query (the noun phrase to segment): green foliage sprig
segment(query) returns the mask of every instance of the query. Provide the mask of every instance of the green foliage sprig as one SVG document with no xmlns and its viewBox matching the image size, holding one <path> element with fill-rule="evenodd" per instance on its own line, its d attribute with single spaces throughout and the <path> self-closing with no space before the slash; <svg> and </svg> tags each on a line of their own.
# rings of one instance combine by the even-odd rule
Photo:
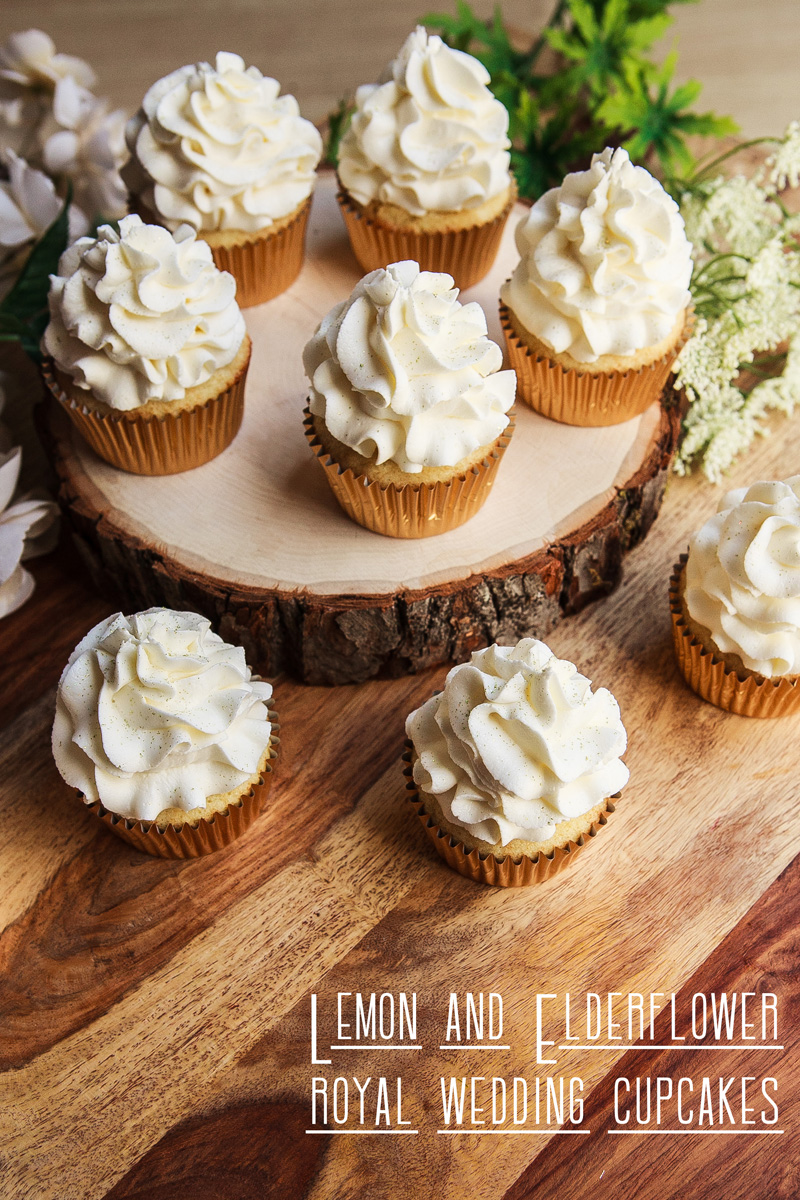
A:
<svg viewBox="0 0 800 1200">
<path fill-rule="evenodd" d="M 686 175 L 694 162 L 686 141 L 688 135 L 724 136 L 737 131 L 731 118 L 690 112 L 702 87 L 695 80 L 672 89 L 676 55 L 671 53 L 660 68 L 647 57 L 655 42 L 665 34 L 673 21 L 667 10 L 673 0 L 560 0 L 542 34 L 524 51 L 514 47 L 498 8 L 490 22 L 477 17 L 466 0 L 456 0 L 456 14 L 430 13 L 422 20 L 450 45 L 476 56 L 489 70 L 492 90 L 509 111 L 512 162 L 521 194 L 534 198 L 561 182 L 567 171 L 586 165 L 590 153 L 607 145 L 623 145 L 635 159 L 670 177 Z M 547 71 L 540 69 L 544 50 L 556 58 Z"/>
</svg>

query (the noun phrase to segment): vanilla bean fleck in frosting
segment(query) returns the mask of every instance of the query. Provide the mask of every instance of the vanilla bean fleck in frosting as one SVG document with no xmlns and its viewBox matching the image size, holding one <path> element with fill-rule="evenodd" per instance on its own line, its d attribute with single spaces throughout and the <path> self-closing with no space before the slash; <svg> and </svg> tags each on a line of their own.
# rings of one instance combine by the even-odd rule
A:
<svg viewBox="0 0 800 1200">
<path fill-rule="evenodd" d="M 156 82 L 147 92 L 141 109 L 128 124 L 125 137 L 132 157 L 122 173 L 131 190 L 173 230 L 185 221 L 199 231 L 226 230 L 253 232 L 264 230 L 299 207 L 311 193 L 323 143 L 315 125 L 300 116 L 296 99 L 290 95 L 279 96 L 280 84 L 253 66 L 246 68 L 240 55 L 217 53 L 215 68 L 206 62 L 185 66 Z"/>
<path fill-rule="evenodd" d="M 399 206 L 417 217 L 431 211 L 460 211 L 476 208 L 504 191 L 510 184 L 509 165 L 508 112 L 488 89 L 489 73 L 476 58 L 447 46 L 440 38 L 417 26 L 378 84 L 359 86 L 356 95 L 356 111 L 340 146 L 338 170 L 341 183 L 358 202 L 365 205 L 374 200 Z"/>
<path fill-rule="evenodd" d="M 501 296 L 524 328 L 558 353 L 567 353 L 578 362 L 593 362 L 603 355 L 632 355 L 667 338 L 690 301 L 689 285 L 692 269 L 691 248 L 677 204 L 646 169 L 632 164 L 625 149 L 607 150 L 594 155 L 589 170 L 568 174 L 561 185 L 543 194 L 516 228 L 516 242 L 521 258 L 510 280 L 501 288 Z"/>
<path fill-rule="evenodd" d="M 112 226 L 100 226 L 97 238 L 80 238 L 60 258 L 57 276 L 51 276 L 50 321 L 43 339 L 44 349 L 75 383 L 117 410 L 132 410 L 152 400 L 171 401 L 182 399 L 187 390 L 203 383 L 235 358 L 247 331 L 235 298 L 236 284 L 231 274 L 217 270 L 208 245 L 186 224 L 173 234 L 160 226 L 145 225 L 137 215 L 122 218 L 118 234 Z"/>
<path fill-rule="evenodd" d="M 557 659 L 543 642 L 528 637 L 513 647 L 491 645 L 449 671 L 443 690 L 407 717 L 406 731 L 415 749 L 414 780 L 421 790 L 435 796 L 445 817 L 484 842 L 505 845 L 516 839 L 534 842 L 551 838 L 557 823 L 584 814 L 627 784 L 629 771 L 620 759 L 628 743 L 616 700 L 604 687 L 592 692 L 590 683 L 569 661 Z"/>
<path fill-rule="evenodd" d="M 242 649 L 228 644 L 211 631 L 209 620 L 197 614 L 155 608 L 127 617 L 118 613 L 97 624 L 75 649 L 60 679 L 52 741 L 54 758 L 62 777 L 91 803 L 100 800 L 108 810 L 130 819 L 153 820 L 163 810 L 174 807 L 188 811 L 206 805 L 207 798 L 238 789 L 255 773 L 269 744 L 271 728 L 266 704 L 273 692 L 270 684 L 252 677 Z"/>
<path fill-rule="evenodd" d="M 717 513 L 692 537 L 686 567 L 685 604 L 691 618 L 710 631 L 713 642 L 720 652 L 737 654 L 747 669 L 768 678 L 800 674 L 800 474 L 784 481 L 760 481 L 747 488 L 733 489 L 721 499 Z"/>
<path fill-rule="evenodd" d="M 322 418 L 332 436 L 366 458 L 393 462 L 404 472 L 417 473 L 429 466 L 453 466 L 475 450 L 493 442 L 509 424 L 507 413 L 514 401 L 516 381 L 514 371 L 502 370 L 502 350 L 488 338 L 485 314 L 475 301 L 462 306 L 450 275 L 421 271 L 413 260 L 374 270 L 361 280 L 349 298 L 329 311 L 303 352 L 304 366 L 311 382 L 310 410 Z"/>
</svg>

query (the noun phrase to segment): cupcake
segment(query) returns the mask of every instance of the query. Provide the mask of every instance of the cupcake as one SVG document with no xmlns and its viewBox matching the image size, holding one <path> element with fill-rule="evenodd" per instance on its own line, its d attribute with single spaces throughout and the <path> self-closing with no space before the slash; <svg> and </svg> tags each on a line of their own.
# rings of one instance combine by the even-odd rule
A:
<svg viewBox="0 0 800 1200">
<path fill-rule="evenodd" d="M 364 85 L 357 90 L 355 113 L 339 147 L 338 174 L 341 187 L 339 198 L 354 253 L 365 272 L 397 260 L 414 258 L 424 270 L 451 273 L 462 290 L 484 278 L 495 260 L 504 226 L 517 194 L 509 166 L 508 112 L 488 89 L 489 74 L 478 60 L 445 44 L 418 26 L 377 84 Z"/>
<path fill-rule="evenodd" d="M 174 235 L 162 227 L 144 224 L 139 216 L 123 217 L 118 229 L 101 225 L 96 238 L 81 238 L 63 253 L 49 291 L 50 321 L 43 338 L 45 382 L 95 452 L 112 465 L 137 474 L 158 475 L 188 470 L 214 458 L 232 441 L 242 422 L 245 382 L 251 347 L 236 299 L 234 277 L 215 268 L 209 247 L 185 224 Z"/>
<path fill-rule="evenodd" d="M 628 743 L 616 700 L 604 687 L 595 691 L 572 663 L 556 658 L 544 643 L 528 637 L 513 647 L 493 645 L 476 653 L 448 673 L 443 690 L 409 715 L 405 728 L 410 742 L 407 770 L 411 797 L 424 829 L 447 864 L 470 879 L 498 886 L 521 886 L 544 881 L 567 866 L 607 822 L 629 773 L 620 759 Z"/>
<path fill-rule="evenodd" d="M 477 303 L 461 304 L 450 275 L 421 271 L 417 262 L 405 261 L 372 271 L 359 282 L 349 298 L 330 310 L 304 351 L 304 365 L 311 384 L 305 425 L 307 437 L 324 470 L 336 498 L 350 517 L 372 531 L 397 537 L 418 538 L 444 532 L 466 522 L 485 502 L 513 428 L 508 414 L 514 402 L 515 373 L 502 370 L 502 350 L 487 337 L 486 315 Z"/>
<path fill-rule="evenodd" d="M 561 185 L 542 195 L 516 229 L 516 242 L 521 258 L 512 276 L 501 288 L 501 317 L 511 363 L 518 375 L 521 398 L 539 413 L 568 424 L 584 426 L 615 425 L 640 414 L 662 394 L 677 355 L 689 336 L 690 308 L 691 249 L 677 205 L 651 173 L 631 163 L 625 149 L 607 149 L 593 157 L 589 170 L 568 174 Z"/>
<path fill-rule="evenodd" d="M 174 231 L 186 222 L 210 245 L 218 268 L 232 272 L 237 282 L 237 298 L 242 307 L 259 304 L 287 290 L 302 267 L 305 233 L 316 169 L 322 152 L 322 139 L 313 124 L 301 117 L 294 96 L 279 96 L 280 85 L 235 54 L 218 53 L 215 68 L 204 62 L 183 67 L 155 83 L 147 92 L 141 110 L 127 123 L 126 138 L 131 157 L 123 172 L 136 211 Z"/>
<path fill-rule="evenodd" d="M 691 538 L 688 552 L 674 568 L 670 591 L 674 644 L 679 667 L 690 686 L 703 698 L 724 709 L 745 716 L 776 717 L 800 711 L 800 474 L 781 482 L 764 481 L 728 492 L 721 501 L 717 513 Z"/>
<path fill-rule="evenodd" d="M 154 608 L 128 617 L 118 612 L 95 626 L 74 650 L 59 681 L 52 744 L 56 766 L 66 783 L 80 792 L 81 802 L 118 836 L 156 857 L 194 858 L 222 848 L 239 836 L 258 816 L 271 779 L 271 761 L 277 754 L 271 685 L 251 675 L 242 649 L 228 644 L 211 631 L 209 620 L 197 614 Z"/>
</svg>

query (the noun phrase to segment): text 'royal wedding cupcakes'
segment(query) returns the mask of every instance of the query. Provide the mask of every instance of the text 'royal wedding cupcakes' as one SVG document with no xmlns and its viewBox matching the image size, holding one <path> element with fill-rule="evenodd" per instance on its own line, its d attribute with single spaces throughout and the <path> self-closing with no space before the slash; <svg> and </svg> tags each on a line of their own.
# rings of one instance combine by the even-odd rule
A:
<svg viewBox="0 0 800 1200">
<path fill-rule="evenodd" d="M 322 142 L 315 125 L 300 116 L 296 99 L 290 95 L 280 95 L 280 84 L 234 54 L 218 53 L 214 67 L 206 62 L 185 66 L 156 82 L 147 92 L 141 109 L 130 121 L 125 132 L 131 159 L 122 172 L 137 212 L 174 230 L 186 222 L 210 245 L 218 268 L 230 271 L 237 281 L 237 299 L 242 308 L 262 303 L 285 291 L 299 274 L 303 259 L 305 232 Z"/>
<path fill-rule="evenodd" d="M 562 184 L 541 196 L 515 230 L 520 262 L 501 290 L 501 317 L 511 364 L 517 372 L 521 399 L 545 416 L 575 426 L 605 426 L 620 423 L 640 414 L 661 396 L 677 356 L 690 333 L 691 248 L 677 204 L 649 172 L 631 163 L 624 148 L 594 154 L 589 170 L 568 174 Z"/>
<path fill-rule="evenodd" d="M 311 386 L 305 425 L 307 437 L 341 506 L 353 520 L 373 531 L 395 537 L 418 538 L 445 532 L 470 519 L 486 501 L 513 428 L 509 415 L 515 395 L 515 373 L 502 370 L 502 350 L 488 338 L 485 315 L 477 302 L 461 305 L 450 275 L 421 271 L 416 262 L 406 261 L 373 271 L 359 282 L 352 294 L 329 312 L 304 350 L 304 364 Z"/>
<path fill-rule="evenodd" d="M 252 347 L 235 297 L 236 287 L 232 276 L 215 268 L 209 248 L 188 225 L 180 226 L 174 235 L 133 215 L 121 219 L 119 230 L 101 225 L 96 238 L 81 238 L 63 253 L 49 290 L 50 321 L 43 338 L 45 382 L 94 452 L 117 468 L 143 475 L 171 474 L 196 467 L 220 454 L 235 437 L 243 418 L 245 380 Z"/>
<path fill-rule="evenodd" d="M 675 567 L 669 588 L 675 652 L 681 672 L 695 692 L 718 707 L 745 716 L 776 717 L 800 712 L 800 474 L 783 481 L 763 481 L 727 493 L 720 502 L 717 513 L 691 538 L 688 552 Z"/>
<path fill-rule="evenodd" d="M 415 259 L 424 271 L 449 272 L 463 291 L 487 275 L 496 257 L 504 227 L 517 192 L 509 167 L 508 112 L 488 89 L 489 73 L 476 58 L 447 46 L 440 38 L 417 26 L 378 83 L 358 87 L 353 119 L 341 142 L 338 162 L 339 200 L 355 255 L 364 272 L 404 259 Z"/>
<path fill-rule="evenodd" d="M 276 715 L 270 708 L 272 685 L 251 675 L 242 648 L 231 646 L 210 630 L 210 622 L 199 614 L 155 608 L 127 617 L 118 612 L 93 628 L 72 653 L 59 683 L 52 743 L 56 766 L 67 784 L 77 789 L 85 806 L 118 836 L 146 853 L 165 858 L 193 858 L 219 850 L 240 836 L 259 815 L 271 781 L 272 761 L 277 756 Z"/>
<path fill-rule="evenodd" d="M 513 647 L 491 645 L 449 671 L 443 690 L 409 715 L 405 728 L 411 745 L 406 772 L 417 815 L 440 856 L 457 872 L 485 884 L 513 887 L 542 882 L 568 866 L 588 842 L 606 825 L 629 773 L 621 758 L 628 743 L 616 700 L 604 687 L 593 692 L 590 683 L 571 662 L 556 658 L 544 643 L 528 637 Z"/>
</svg>

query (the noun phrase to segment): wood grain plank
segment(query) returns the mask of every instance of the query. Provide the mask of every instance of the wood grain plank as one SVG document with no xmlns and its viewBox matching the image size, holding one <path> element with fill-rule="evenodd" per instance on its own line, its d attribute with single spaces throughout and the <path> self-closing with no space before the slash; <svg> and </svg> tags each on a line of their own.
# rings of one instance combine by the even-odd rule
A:
<svg viewBox="0 0 800 1200">
<path fill-rule="evenodd" d="M 450 1072 L 536 1075 L 530 1012 L 534 991 L 677 991 L 800 849 L 795 817 L 796 795 L 794 758 L 785 722 L 748 722 L 703 705 L 680 682 L 671 656 L 666 598 L 668 569 L 692 528 L 714 507 L 713 488 L 698 493 L 696 481 L 675 481 L 665 511 L 647 544 L 634 553 L 621 590 L 595 611 L 582 614 L 550 639 L 557 652 L 572 653 L 595 680 L 613 686 L 630 727 L 632 783 L 610 829 L 574 870 L 551 888 L 516 894 L 483 890 L 447 872 L 417 831 L 412 853 L 396 822 L 394 790 L 373 791 L 311 851 L 326 879 L 357 878 L 359 890 L 375 887 L 376 850 L 389 910 L 344 953 L 335 953 L 312 989 L 329 1008 L 339 991 L 417 990 L 427 1028 L 437 1028 L 449 988 L 500 988 L 514 1013 L 513 1057 L 438 1054 L 429 1036 L 424 1051 L 404 1073 L 410 1114 L 424 1120 L 424 1139 L 334 1138 L 308 1193 L 317 1199 L 395 1196 L 398 1177 L 415 1197 L 497 1198 L 541 1148 L 517 1139 L 433 1139 L 439 1074 Z M 309 1102 L 308 995 L 306 990 L 216 1078 L 213 1091 L 192 1105 L 183 1117 L 217 1113 L 233 1102 Z M 789 473 L 800 431 L 784 426 L 787 438 L 759 444 L 740 477 Z M 590 1089 L 610 1070 L 607 1054 L 583 1054 L 574 1065 Z M 368 1073 L 377 1069 L 373 1058 L 349 1056 L 338 1070 Z M 326 929 L 317 929 L 314 953 L 325 954 L 330 947 Z M 409 873 L 414 873 L 414 887 L 397 886 Z M 371 728 L 380 729 L 380 717 L 373 711 Z"/>
<path fill-rule="evenodd" d="M 269 804 L 255 831 L 219 856 L 186 862 L 160 862 L 125 846 L 79 810 L 74 794 L 57 775 L 50 753 L 49 733 L 54 701 L 52 691 L 0 739 L 6 839 L 0 846 L 0 873 L 8 882 L 0 907 L 0 1001 L 0 1070 L 20 1066 L 95 1018 L 160 967 L 229 908 L 304 855 L 341 815 L 350 810 L 394 759 L 402 734 L 401 717 L 396 717 L 395 739 L 377 748 L 363 736 L 357 719 L 358 703 L 381 704 L 380 695 L 403 693 L 411 707 L 430 691 L 430 682 L 411 679 L 400 684 L 369 684 L 362 695 L 343 689 L 334 712 L 320 701 L 331 693 L 280 682 L 275 696 L 286 729 Z M 313 800 L 301 822 L 294 819 L 298 794 Z M 291 777 L 297 791 L 281 788 L 281 774 Z M 351 772 L 357 772 L 360 788 L 353 789 Z"/>
<path fill-rule="evenodd" d="M 582 1142 L 581 1165 L 565 1139 L 554 1139 L 504 1195 L 504 1200 L 590 1200 L 612 1200 L 635 1193 L 637 1200 L 664 1200 L 664 1177 L 681 1180 L 681 1200 L 793 1200 L 800 1192 L 800 1139 L 796 1122 L 800 1099 L 800 980 L 796 968 L 800 947 L 800 858 L 796 858 L 682 988 L 676 1000 L 677 1033 L 691 1042 L 691 999 L 697 993 L 772 992 L 778 996 L 780 1037 L 785 1052 L 719 1050 L 702 1056 L 678 1049 L 648 1050 L 646 1041 L 620 1059 L 593 1092 L 586 1109 L 585 1123 L 594 1132 Z M 613 1088 L 617 1077 L 696 1077 L 703 1074 L 715 1077 L 770 1076 L 778 1078 L 782 1134 L 778 1137 L 727 1137 L 713 1141 L 708 1137 L 660 1139 L 611 1136 L 605 1131 L 616 1126 Z M 656 1022 L 654 1042 L 664 1045 L 671 1040 L 671 1016 L 665 1011 Z M 656 1153 L 659 1170 L 652 1170 Z"/>
</svg>

